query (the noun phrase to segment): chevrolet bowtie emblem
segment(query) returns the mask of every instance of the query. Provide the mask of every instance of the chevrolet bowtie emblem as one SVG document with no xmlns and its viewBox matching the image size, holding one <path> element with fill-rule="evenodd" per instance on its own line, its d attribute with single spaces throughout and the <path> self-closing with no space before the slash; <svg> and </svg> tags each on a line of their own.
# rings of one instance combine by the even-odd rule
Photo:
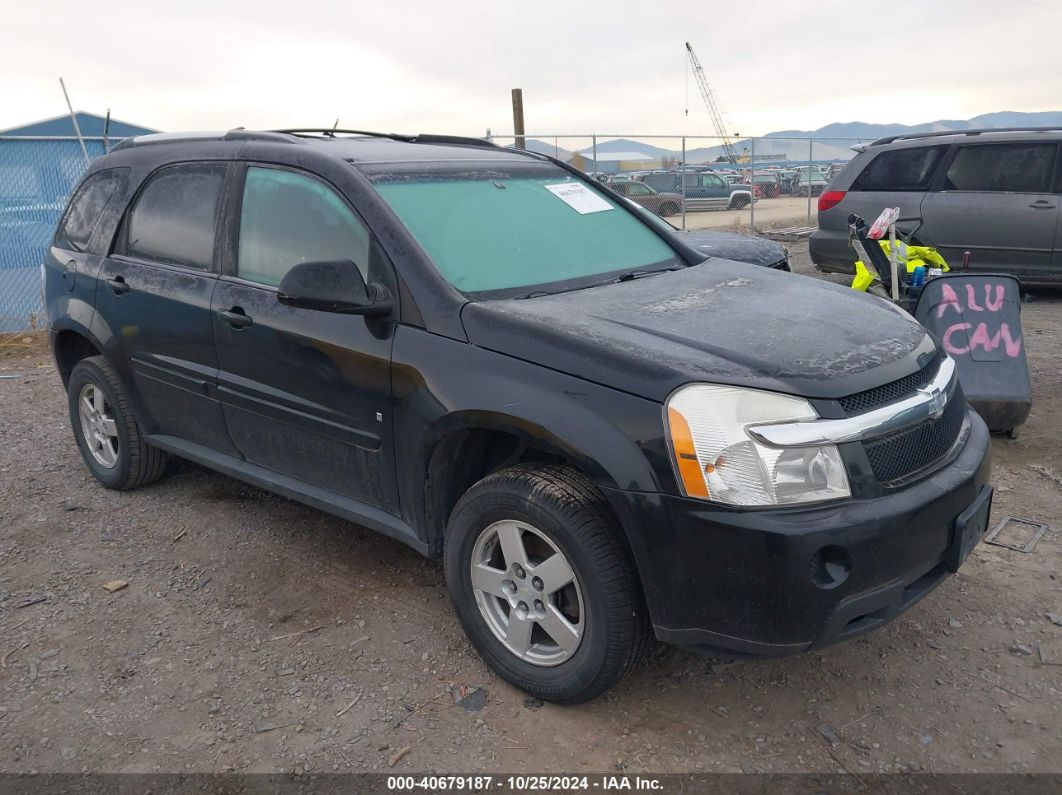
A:
<svg viewBox="0 0 1062 795">
<path fill-rule="evenodd" d="M 946 391 L 931 384 L 926 387 L 918 389 L 917 393 L 928 398 L 928 407 L 930 419 L 937 420 L 943 415 L 948 399 Z"/>
</svg>

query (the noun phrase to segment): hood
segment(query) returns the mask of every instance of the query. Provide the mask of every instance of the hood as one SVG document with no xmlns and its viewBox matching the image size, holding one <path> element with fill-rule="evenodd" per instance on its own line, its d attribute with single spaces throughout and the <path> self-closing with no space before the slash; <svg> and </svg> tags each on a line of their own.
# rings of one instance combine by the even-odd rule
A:
<svg viewBox="0 0 1062 795">
<path fill-rule="evenodd" d="M 625 282 L 530 299 L 474 302 L 463 307 L 462 321 L 473 344 L 660 402 L 676 388 L 689 382 L 711 382 L 768 389 L 813 398 L 838 398 L 894 381 L 917 371 L 935 355 L 935 343 L 914 319 L 875 297 L 816 279 L 725 260 L 710 260 L 699 265 Z"/>
<path fill-rule="evenodd" d="M 786 249 L 779 243 L 762 237 L 745 235 L 732 232 L 709 230 L 679 231 L 675 236 L 686 245 L 708 256 L 766 266 L 774 265 L 787 257 Z"/>
</svg>

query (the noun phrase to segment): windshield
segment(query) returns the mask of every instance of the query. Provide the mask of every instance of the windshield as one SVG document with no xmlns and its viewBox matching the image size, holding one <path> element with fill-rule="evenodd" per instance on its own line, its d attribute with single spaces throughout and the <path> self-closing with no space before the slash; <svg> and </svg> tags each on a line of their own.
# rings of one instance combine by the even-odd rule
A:
<svg viewBox="0 0 1062 795">
<path fill-rule="evenodd" d="M 476 297 L 507 297 L 519 293 L 554 292 L 606 282 L 611 276 L 634 269 L 653 269 L 683 265 L 673 248 L 622 205 L 561 168 L 549 163 L 438 164 L 411 163 L 382 165 L 365 171 L 373 184 L 454 287 Z"/>
</svg>

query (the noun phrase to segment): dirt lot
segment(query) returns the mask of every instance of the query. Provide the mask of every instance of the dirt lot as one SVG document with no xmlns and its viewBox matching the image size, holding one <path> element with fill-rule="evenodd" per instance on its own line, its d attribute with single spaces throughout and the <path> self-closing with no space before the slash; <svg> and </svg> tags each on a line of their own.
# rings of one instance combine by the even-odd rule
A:
<svg viewBox="0 0 1062 795">
<path fill-rule="evenodd" d="M 408 747 L 394 771 L 629 772 L 854 771 L 1059 771 L 1062 767 L 1062 631 L 1045 614 L 1062 614 L 1062 536 L 1049 532 L 1030 555 L 981 544 L 958 574 L 888 628 L 822 652 L 783 660 L 730 664 L 663 647 L 607 697 L 574 709 L 539 704 L 494 678 L 471 651 L 451 612 L 440 567 L 394 541 L 189 464 L 175 463 L 163 481 L 135 493 L 109 493 L 92 481 L 73 444 L 57 375 L 43 349 L 15 344 L 0 353 L 0 387 L 5 409 L 0 419 L 0 765 L 1 771 L 316 771 L 387 770 L 389 757 Z M 1062 373 L 1062 295 L 1036 295 L 1023 312 L 1034 387 L 1035 410 L 1019 441 L 994 440 L 997 517 L 1013 514 L 1058 526 L 1062 502 Z M 451 690 L 484 687 L 489 697 L 478 712 L 455 706 Z M 111 593 L 103 583 L 121 579 L 129 586 Z M 803 246 L 795 246 L 798 266 L 808 268 Z M 833 744 L 815 729 L 825 723 Z"/>
<path fill-rule="evenodd" d="M 814 221 L 809 221 L 807 198 L 783 196 L 778 198 L 764 199 L 757 202 L 755 208 L 755 225 L 757 229 L 766 229 L 790 226 L 806 226 Z M 715 210 L 688 212 L 686 216 L 686 229 L 733 228 L 748 228 L 751 218 L 750 210 L 746 208 L 741 210 Z M 681 227 L 681 214 L 666 219 L 675 225 Z M 816 213 L 817 199 L 813 197 L 811 201 L 812 214 Z"/>
</svg>

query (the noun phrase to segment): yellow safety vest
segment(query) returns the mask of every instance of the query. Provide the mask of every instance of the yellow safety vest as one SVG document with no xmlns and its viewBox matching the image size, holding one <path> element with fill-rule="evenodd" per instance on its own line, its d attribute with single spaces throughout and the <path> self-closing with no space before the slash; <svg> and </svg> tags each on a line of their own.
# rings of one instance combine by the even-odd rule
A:
<svg viewBox="0 0 1062 795">
<path fill-rule="evenodd" d="M 938 268 L 943 272 L 948 272 L 950 268 L 942 256 L 932 247 L 908 244 L 897 239 L 897 256 L 898 266 L 903 266 L 910 275 L 919 266 L 927 268 L 933 267 Z M 866 291 L 880 278 L 858 259 L 855 264 L 855 275 L 851 284 L 852 289 Z M 891 253 L 890 240 L 882 239 L 879 243 L 887 256 Z"/>
</svg>

